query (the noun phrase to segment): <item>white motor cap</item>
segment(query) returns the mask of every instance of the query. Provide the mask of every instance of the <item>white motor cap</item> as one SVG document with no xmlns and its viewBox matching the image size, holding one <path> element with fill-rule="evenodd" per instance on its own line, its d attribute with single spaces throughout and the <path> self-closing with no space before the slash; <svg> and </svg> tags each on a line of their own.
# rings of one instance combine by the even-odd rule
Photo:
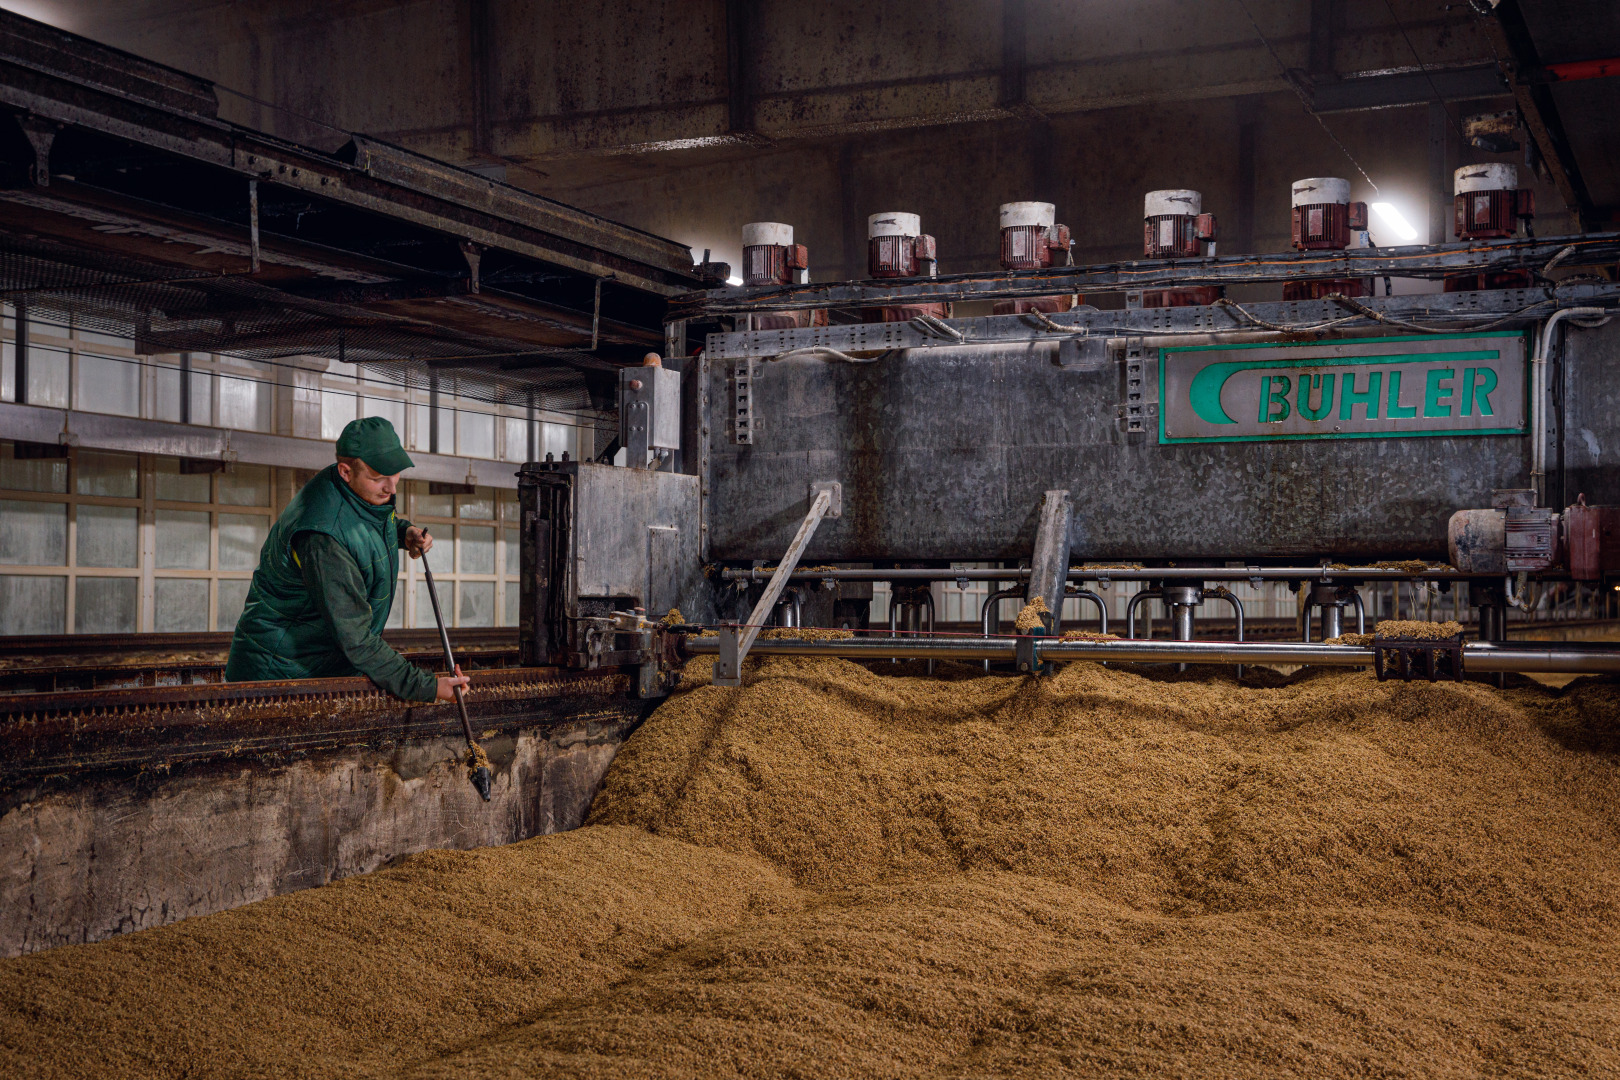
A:
<svg viewBox="0 0 1620 1080">
<path fill-rule="evenodd" d="M 1348 204 L 1350 200 L 1350 183 L 1343 178 L 1318 177 L 1299 180 L 1293 182 L 1291 196 L 1291 208 L 1316 204 Z"/>
<path fill-rule="evenodd" d="M 868 221 L 868 237 L 873 238 L 887 236 L 902 236 L 913 237 L 921 235 L 920 215 L 902 212 L 885 212 L 871 215 Z"/>
<path fill-rule="evenodd" d="M 1055 205 L 1047 202 L 1026 201 L 1002 204 L 999 208 L 999 228 L 1003 229 L 1019 226 L 1035 226 L 1050 229 L 1055 223 Z"/>
<path fill-rule="evenodd" d="M 1459 195 L 1478 191 L 1513 190 L 1518 188 L 1517 168 L 1512 164 L 1489 163 L 1466 166 L 1456 169 L 1454 175 L 1454 194 Z"/>
<path fill-rule="evenodd" d="M 742 228 L 742 247 L 767 246 L 765 245 L 785 247 L 793 245 L 793 229 L 791 225 L 775 222 L 757 222 L 746 224 Z"/>
<path fill-rule="evenodd" d="M 1147 192 L 1144 202 L 1144 218 L 1150 218 L 1169 215 L 1181 215 L 1196 216 L 1201 213 L 1201 192 L 1187 189 L 1165 189 Z"/>
</svg>

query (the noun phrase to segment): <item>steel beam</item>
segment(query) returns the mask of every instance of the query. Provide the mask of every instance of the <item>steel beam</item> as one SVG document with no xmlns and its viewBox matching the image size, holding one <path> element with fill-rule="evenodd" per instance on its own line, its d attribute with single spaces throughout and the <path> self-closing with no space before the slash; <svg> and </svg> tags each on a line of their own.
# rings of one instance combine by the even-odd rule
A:
<svg viewBox="0 0 1620 1080">
<path fill-rule="evenodd" d="M 1367 667 L 1374 663 L 1372 647 L 1278 642 L 1238 642 L 1145 640 L 1085 641 L 1036 641 L 1038 662 L 1057 662 L 1259 664 Z M 1019 638 L 942 637 L 930 638 L 860 637 L 847 639 L 819 640 L 772 639 L 755 643 L 754 654 L 765 655 L 884 659 L 984 660 L 1012 662 L 1017 652 Z M 1525 672 L 1595 674 L 1620 672 L 1620 647 L 1582 643 L 1505 643 L 1467 642 L 1463 649 L 1465 672 Z M 693 656 L 720 654 L 720 638 L 688 638 L 683 647 Z"/>
<path fill-rule="evenodd" d="M 1275 335 L 1265 324 L 1317 331 L 1329 327 L 1338 333 L 1381 328 L 1378 318 L 1361 315 L 1329 299 L 1222 306 L 1100 310 L 1086 306 L 1050 316 L 1042 323 L 1027 315 L 987 316 L 950 320 L 950 325 L 964 336 L 964 341 L 947 340 L 911 323 L 864 323 L 784 330 L 761 330 L 710 334 L 705 347 L 710 361 L 779 356 L 799 349 L 830 348 L 847 354 L 902 349 L 959 348 L 965 345 L 1046 344 L 1059 364 L 1103 366 L 1110 362 L 1105 339 L 1220 333 L 1228 342 L 1233 334 Z M 1487 321 L 1505 326 L 1528 325 L 1564 305 L 1620 303 L 1620 283 L 1583 283 L 1569 286 L 1361 298 L 1358 303 L 1380 315 L 1440 328 L 1467 330 Z M 1085 353 L 1075 338 L 1083 338 L 1100 350 L 1095 356 Z"/>
<path fill-rule="evenodd" d="M 1435 101 L 1437 94 L 1442 101 L 1461 101 L 1506 96 L 1511 93 L 1496 65 L 1476 65 L 1460 68 L 1408 72 L 1312 82 L 1310 95 L 1313 113 L 1329 113 L 1372 110 L 1417 105 Z"/>
<path fill-rule="evenodd" d="M 1465 574 L 1449 568 L 1430 568 L 1417 572 L 1385 566 L 1247 566 L 1243 567 L 1195 566 L 1159 567 L 1131 565 L 1069 567 L 1068 581 L 1288 581 L 1353 582 L 1384 581 L 1438 581 L 1501 580 L 1502 574 Z M 1032 575 L 1028 568 L 980 569 L 867 569 L 839 568 L 822 570 L 799 570 L 789 576 L 794 583 L 825 581 L 877 582 L 882 581 L 1024 581 Z M 755 582 L 766 580 L 768 571 L 729 567 L 721 572 L 721 580 Z M 1535 575 L 1538 580 L 1566 579 L 1567 572 L 1541 572 Z"/>
<path fill-rule="evenodd" d="M 1620 231 L 1579 236 L 1509 239 L 1398 248 L 1358 248 L 1332 252 L 1308 251 L 1216 256 L 1198 259 L 1129 261 L 1038 270 L 950 275 L 926 279 L 899 279 L 780 286 L 730 287 L 685 294 L 671 301 L 669 319 L 773 311 L 1034 297 L 1069 292 L 1099 293 L 1209 285 L 1222 286 L 1293 281 L 1315 278 L 1400 277 L 1440 279 L 1450 274 L 1541 268 L 1568 247 L 1575 248 L 1559 262 L 1565 266 L 1610 264 L 1620 258 Z"/>
</svg>

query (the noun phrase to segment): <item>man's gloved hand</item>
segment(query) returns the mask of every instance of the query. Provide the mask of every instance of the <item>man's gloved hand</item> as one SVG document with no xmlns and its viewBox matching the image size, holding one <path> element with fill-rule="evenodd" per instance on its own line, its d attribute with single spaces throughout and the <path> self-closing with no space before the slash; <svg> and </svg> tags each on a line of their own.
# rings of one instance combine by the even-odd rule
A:
<svg viewBox="0 0 1620 1080">
<path fill-rule="evenodd" d="M 437 678 L 437 700 L 447 702 L 455 700 L 455 688 L 459 686 L 465 689 L 471 680 L 462 673 L 459 663 L 456 667 L 454 676 L 441 676 Z"/>
<path fill-rule="evenodd" d="M 423 528 L 415 526 L 410 526 L 405 533 L 404 549 L 413 560 L 419 558 L 425 553 L 431 550 L 433 543 L 433 537 Z"/>
</svg>

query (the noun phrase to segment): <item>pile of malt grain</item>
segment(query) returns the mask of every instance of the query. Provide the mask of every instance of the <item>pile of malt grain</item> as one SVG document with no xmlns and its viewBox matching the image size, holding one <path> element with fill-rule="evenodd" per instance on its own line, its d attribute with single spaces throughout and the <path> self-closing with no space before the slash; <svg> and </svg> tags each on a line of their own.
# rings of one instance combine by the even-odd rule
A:
<svg viewBox="0 0 1620 1080">
<path fill-rule="evenodd" d="M 976 675 L 969 665 L 942 665 L 942 678 L 891 677 L 845 661 L 765 658 L 749 665 L 742 688 L 704 686 L 705 661 L 622 749 L 584 830 L 495 850 L 422 855 L 390 870 L 126 938 L 0 963 L 0 1071 L 17 1076 L 1052 1076 L 1056 1075 L 1347 1076 L 1605 1075 L 1620 1071 L 1620 869 L 1620 686 L 1588 678 L 1564 687 L 1378 683 L 1369 672 L 1318 671 L 1237 683 L 1226 668 L 1157 673 L 1070 663 L 1048 679 Z"/>
</svg>

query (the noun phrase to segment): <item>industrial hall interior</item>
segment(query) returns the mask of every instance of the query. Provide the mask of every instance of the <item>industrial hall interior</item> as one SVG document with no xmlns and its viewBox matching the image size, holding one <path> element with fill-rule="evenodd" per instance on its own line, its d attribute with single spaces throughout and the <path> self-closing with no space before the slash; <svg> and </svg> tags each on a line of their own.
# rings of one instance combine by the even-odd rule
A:
<svg viewBox="0 0 1620 1080">
<path fill-rule="evenodd" d="M 9 1080 L 565 1078 L 869 1080 L 1093 1077 L 1438 1079 L 1620 1077 L 1620 1 L 1577 0 L 0 0 L 0 1076 Z"/>
</svg>

